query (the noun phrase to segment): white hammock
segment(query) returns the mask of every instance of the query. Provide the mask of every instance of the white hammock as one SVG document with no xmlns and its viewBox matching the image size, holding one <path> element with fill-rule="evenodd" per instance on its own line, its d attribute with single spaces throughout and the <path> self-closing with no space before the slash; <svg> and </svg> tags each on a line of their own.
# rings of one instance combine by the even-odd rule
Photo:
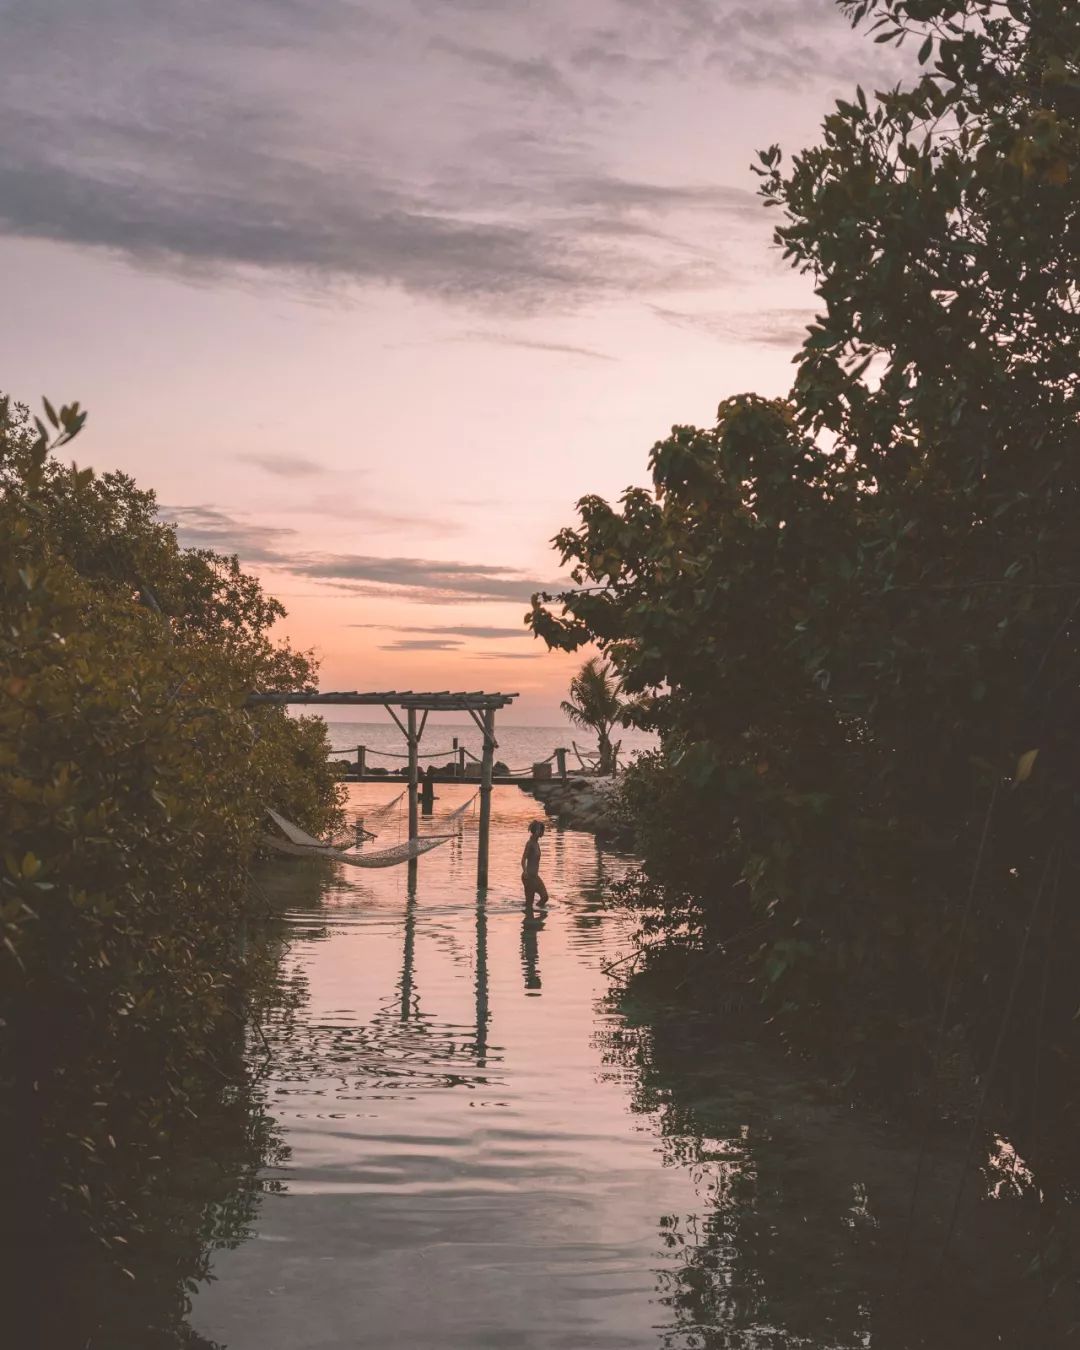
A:
<svg viewBox="0 0 1080 1350">
<path fill-rule="evenodd" d="M 360 853 L 334 853 L 329 855 L 337 861 L 361 867 L 378 868 L 393 866 L 409 861 L 457 837 L 456 834 L 443 834 L 421 836 L 385 849 Z"/>
<path fill-rule="evenodd" d="M 272 809 L 266 808 L 268 815 L 293 844 L 323 851 L 333 850 L 335 846 L 313 837 Z"/>
<path fill-rule="evenodd" d="M 358 842 L 356 834 L 360 834 L 360 841 L 374 840 L 377 836 L 372 832 L 359 826 L 353 836 L 339 841 L 322 841 L 315 838 L 271 809 L 266 807 L 268 814 L 287 836 L 293 844 L 300 845 L 310 849 L 331 850 L 340 850 L 348 848 Z"/>
<path fill-rule="evenodd" d="M 278 852 L 301 857 L 325 857 L 334 861 L 367 868 L 384 868 L 406 862 L 443 844 L 457 835 L 422 836 L 382 850 L 363 853 L 351 853 L 333 850 L 325 846 L 314 848 L 266 835 L 261 835 L 261 843 Z"/>
<path fill-rule="evenodd" d="M 266 835 L 262 836 L 263 842 L 278 851 L 297 856 L 324 856 L 357 866 L 375 868 L 392 866 L 415 858 L 456 836 L 451 834 L 422 836 L 382 850 L 364 853 L 352 853 L 316 839 L 270 808 L 266 808 L 269 815 L 287 837 L 287 842 Z"/>
</svg>

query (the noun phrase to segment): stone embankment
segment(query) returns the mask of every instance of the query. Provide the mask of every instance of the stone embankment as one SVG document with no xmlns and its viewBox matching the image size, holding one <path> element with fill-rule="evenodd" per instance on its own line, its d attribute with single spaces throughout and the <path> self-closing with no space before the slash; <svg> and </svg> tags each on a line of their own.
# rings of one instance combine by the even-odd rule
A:
<svg viewBox="0 0 1080 1350">
<path fill-rule="evenodd" d="M 591 832 L 604 839 L 617 840 L 623 832 L 614 812 L 612 798 L 615 782 L 611 777 L 571 776 L 564 779 L 554 778 L 549 782 L 535 781 L 527 790 L 539 799 L 547 813 L 568 827 Z"/>
</svg>

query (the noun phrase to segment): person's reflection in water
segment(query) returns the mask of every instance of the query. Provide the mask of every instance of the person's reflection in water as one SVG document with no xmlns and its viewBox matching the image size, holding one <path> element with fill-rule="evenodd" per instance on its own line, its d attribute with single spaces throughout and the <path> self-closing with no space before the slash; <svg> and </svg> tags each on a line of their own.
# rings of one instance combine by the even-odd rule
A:
<svg viewBox="0 0 1080 1350">
<path fill-rule="evenodd" d="M 540 995 L 542 984 L 539 968 L 539 959 L 538 936 L 543 927 L 544 920 L 542 915 L 538 916 L 530 909 L 523 920 L 521 942 L 522 964 L 526 993 Z"/>
</svg>

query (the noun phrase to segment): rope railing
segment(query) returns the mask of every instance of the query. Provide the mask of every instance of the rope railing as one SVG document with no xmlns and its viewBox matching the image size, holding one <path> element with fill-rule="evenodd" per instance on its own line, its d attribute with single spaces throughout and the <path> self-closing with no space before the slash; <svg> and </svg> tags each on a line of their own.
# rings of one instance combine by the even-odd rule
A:
<svg viewBox="0 0 1080 1350">
<path fill-rule="evenodd" d="M 530 774 L 538 765 L 550 762 L 556 758 L 556 752 L 552 752 L 552 754 L 542 760 L 535 761 L 523 768 L 518 769 L 514 768 L 508 768 L 506 772 L 511 776 L 525 776 Z"/>
<path fill-rule="evenodd" d="M 469 759 L 476 764 L 482 764 L 482 757 L 465 746 L 459 746 L 436 752 L 418 752 L 417 761 L 435 761 L 441 759 L 447 761 L 445 767 L 449 768 L 459 760 Z M 357 754 L 362 751 L 365 757 L 375 755 L 405 761 L 409 759 L 408 754 L 381 750 L 362 745 L 331 748 L 328 754 L 338 756 L 348 754 Z M 540 765 L 549 763 L 566 754 L 565 750 L 556 749 L 543 758 L 521 768 L 508 768 L 504 770 L 506 776 L 515 777 L 527 777 Z M 572 742 L 576 754 L 583 767 L 593 768 L 593 765 L 586 766 L 576 745 Z"/>
<path fill-rule="evenodd" d="M 366 746 L 357 745 L 330 749 L 329 753 L 335 755 L 353 753 L 360 749 L 365 749 L 366 754 L 405 760 L 410 756 L 406 753 L 385 751 Z M 467 747 L 450 748 L 435 752 L 418 752 L 417 759 L 434 759 L 450 757 L 461 753 L 475 762 L 480 763 L 482 758 Z M 548 756 L 532 763 L 548 763 L 556 758 L 558 751 L 552 751 Z"/>
<path fill-rule="evenodd" d="M 383 751 L 370 747 L 358 745 L 331 749 L 329 753 L 334 755 L 352 753 L 362 749 L 366 749 L 366 754 L 405 760 L 409 759 L 408 753 Z M 452 748 L 435 752 L 428 752 L 418 751 L 417 759 L 430 759 L 450 757 L 458 752 Z"/>
</svg>

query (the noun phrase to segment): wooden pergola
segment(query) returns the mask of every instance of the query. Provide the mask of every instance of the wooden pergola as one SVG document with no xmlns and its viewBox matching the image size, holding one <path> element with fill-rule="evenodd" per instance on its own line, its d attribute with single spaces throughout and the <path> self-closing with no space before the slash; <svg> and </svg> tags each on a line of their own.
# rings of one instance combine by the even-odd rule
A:
<svg viewBox="0 0 1080 1350">
<path fill-rule="evenodd" d="M 408 793 L 409 839 L 418 838 L 418 752 L 429 714 L 434 711 L 467 712 L 480 730 L 483 738 L 480 779 L 479 841 L 476 885 L 481 888 L 487 887 L 494 752 L 498 744 L 495 738 L 495 715 L 498 710 L 511 704 L 518 694 L 475 692 L 350 691 L 322 693 L 300 691 L 296 692 L 251 694 L 248 704 L 363 706 L 383 706 L 404 734 L 408 750 Z M 410 864 L 410 870 L 416 867 L 415 858 Z"/>
</svg>

